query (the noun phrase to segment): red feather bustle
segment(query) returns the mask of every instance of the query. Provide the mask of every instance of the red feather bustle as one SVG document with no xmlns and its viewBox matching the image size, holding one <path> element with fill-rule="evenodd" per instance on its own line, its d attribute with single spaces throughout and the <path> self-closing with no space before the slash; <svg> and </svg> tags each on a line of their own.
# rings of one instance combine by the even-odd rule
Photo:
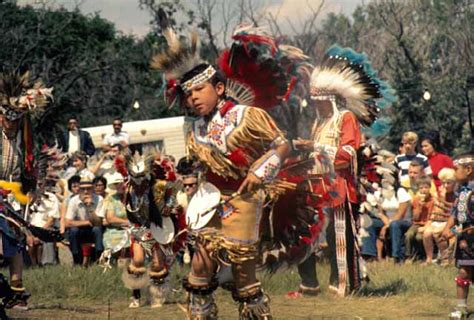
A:
<svg viewBox="0 0 474 320">
<path fill-rule="evenodd" d="M 126 162 L 124 157 L 119 155 L 119 156 L 116 157 L 114 161 L 114 165 L 117 172 L 119 172 L 123 177 L 127 177 L 128 175 L 128 171 L 126 167 Z"/>
<path fill-rule="evenodd" d="M 234 46 L 231 50 L 227 50 L 222 53 L 218 60 L 219 67 L 223 72 L 227 79 L 240 83 L 251 89 L 255 97 L 254 102 L 254 106 L 266 109 L 271 108 L 279 104 L 285 94 L 287 87 L 287 82 L 286 75 L 279 68 L 275 68 L 275 63 L 264 63 L 253 57 L 253 53 L 249 52 L 242 46 Z"/>
<path fill-rule="evenodd" d="M 169 181 L 174 182 L 176 179 L 176 175 L 172 164 L 169 160 L 165 159 L 163 161 L 162 159 L 160 166 L 162 167 L 164 171 L 166 176 L 166 180 Z"/>
</svg>

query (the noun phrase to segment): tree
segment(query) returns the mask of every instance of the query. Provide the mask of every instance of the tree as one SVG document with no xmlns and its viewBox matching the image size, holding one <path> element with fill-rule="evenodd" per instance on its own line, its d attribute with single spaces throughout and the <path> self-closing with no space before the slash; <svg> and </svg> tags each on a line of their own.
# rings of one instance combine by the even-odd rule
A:
<svg viewBox="0 0 474 320">
<path fill-rule="evenodd" d="M 156 95 L 161 84 L 159 76 L 149 72 L 149 63 L 153 48 L 159 43 L 160 39 L 152 35 L 140 40 L 117 33 L 113 24 L 95 15 L 86 17 L 77 10 L 70 12 L 63 9 L 58 10 L 34 9 L 30 7 L 19 7 L 10 3 L 1 3 L 0 8 L 0 42 L 2 46 L 0 53 L 0 62 L 4 70 L 30 70 L 48 86 L 53 86 L 55 100 L 41 117 L 36 120 L 41 140 L 47 141 L 53 138 L 52 132 L 64 126 L 66 117 L 72 114 L 80 114 L 82 123 L 85 127 L 110 123 L 114 116 L 121 116 L 128 120 L 144 119 L 174 115 L 163 106 L 162 99 Z M 140 110 L 133 110 L 131 106 L 135 100 L 139 101 L 141 106 Z"/>
</svg>

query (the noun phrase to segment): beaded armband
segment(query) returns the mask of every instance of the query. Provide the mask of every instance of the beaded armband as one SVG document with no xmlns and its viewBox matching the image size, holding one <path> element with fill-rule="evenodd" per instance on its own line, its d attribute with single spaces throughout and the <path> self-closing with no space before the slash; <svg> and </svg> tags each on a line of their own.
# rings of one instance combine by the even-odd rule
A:
<svg viewBox="0 0 474 320">
<path fill-rule="evenodd" d="M 269 152 L 262 161 L 258 161 L 258 165 L 254 168 L 251 169 L 251 172 L 256 176 L 266 183 L 271 182 L 276 178 L 281 167 L 281 160 L 279 155 L 274 151 Z"/>
</svg>

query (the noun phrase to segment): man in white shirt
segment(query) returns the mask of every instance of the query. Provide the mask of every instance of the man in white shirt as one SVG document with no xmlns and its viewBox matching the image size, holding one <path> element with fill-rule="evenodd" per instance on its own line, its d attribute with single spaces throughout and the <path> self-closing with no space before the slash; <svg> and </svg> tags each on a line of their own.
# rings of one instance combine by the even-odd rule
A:
<svg viewBox="0 0 474 320">
<path fill-rule="evenodd" d="M 123 131 L 122 130 L 122 121 L 119 117 L 113 120 L 113 126 L 114 132 L 105 136 L 102 145 L 103 152 L 107 152 L 116 148 L 126 148 L 129 146 L 130 140 L 129 134 Z"/>
<path fill-rule="evenodd" d="M 87 243 L 95 243 L 95 254 L 98 259 L 103 251 L 102 230 L 102 222 L 101 217 L 103 217 L 103 198 L 94 194 L 94 187 L 92 181 L 88 179 L 81 179 L 79 194 L 70 199 L 66 212 L 66 226 L 69 230 L 69 235 L 70 247 L 75 264 L 82 264 L 83 257 L 82 252 L 82 244 Z"/>
</svg>

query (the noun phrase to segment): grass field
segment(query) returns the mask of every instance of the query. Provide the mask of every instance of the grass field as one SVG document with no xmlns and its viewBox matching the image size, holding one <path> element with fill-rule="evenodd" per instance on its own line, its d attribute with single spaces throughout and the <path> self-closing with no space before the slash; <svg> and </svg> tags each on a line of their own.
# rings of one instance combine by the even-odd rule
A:
<svg viewBox="0 0 474 320">
<path fill-rule="evenodd" d="M 455 288 L 454 279 L 457 270 L 453 267 L 445 268 L 437 266 L 423 266 L 416 264 L 394 265 L 388 261 L 368 264 L 371 281 L 359 294 L 344 298 L 337 298 L 326 292 L 328 273 L 328 265 L 318 265 L 318 273 L 323 292 L 319 297 L 288 300 L 284 296 L 288 290 L 297 288 L 299 280 L 296 270 L 291 269 L 271 277 L 265 274 L 259 276 L 272 300 L 271 307 L 274 319 L 446 319 L 454 303 Z M 10 310 L 9 315 L 15 319 L 25 318 L 32 319 L 184 319 L 184 314 L 176 303 L 184 299 L 178 283 L 179 274 L 184 274 L 187 270 L 181 269 L 175 271 L 172 281 L 180 291 L 175 293 L 172 302 L 159 309 L 151 309 L 148 305 L 134 310 L 127 309 L 128 303 L 129 291 L 123 287 L 121 279 L 121 270 L 117 268 L 104 272 L 101 267 L 83 268 L 73 268 L 61 266 L 53 266 L 27 270 L 24 277 L 27 288 L 33 294 L 30 300 L 31 310 L 22 312 Z M 228 292 L 218 289 L 217 296 L 220 319 L 237 319 L 237 309 Z"/>
</svg>

